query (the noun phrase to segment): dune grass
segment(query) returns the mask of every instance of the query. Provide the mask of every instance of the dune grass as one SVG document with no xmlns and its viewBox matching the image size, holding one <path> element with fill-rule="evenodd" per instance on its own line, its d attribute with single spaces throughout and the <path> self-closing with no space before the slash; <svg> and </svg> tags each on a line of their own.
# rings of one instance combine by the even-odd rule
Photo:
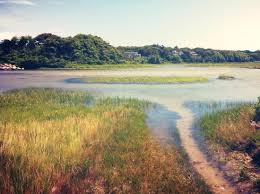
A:
<svg viewBox="0 0 260 194">
<path fill-rule="evenodd" d="M 163 146 L 150 136 L 145 121 L 145 107 L 149 106 L 148 102 L 141 101 L 134 99 L 121 99 L 117 98 L 95 99 L 86 93 L 82 92 L 73 92 L 49 89 L 24 89 L 26 90 L 13 91 L 0 94 L 0 193 L 209 193 L 208 188 L 200 178 L 191 168 L 185 155 L 173 145 Z"/>
<path fill-rule="evenodd" d="M 208 80 L 207 78 L 201 77 L 169 77 L 149 76 L 134 76 L 122 77 L 116 76 L 112 77 L 104 76 L 103 77 L 99 76 L 100 77 L 93 77 L 81 78 L 82 81 L 86 83 L 115 83 L 122 84 L 126 83 L 131 84 L 169 84 L 186 83 L 203 82 L 207 82 Z"/>
</svg>

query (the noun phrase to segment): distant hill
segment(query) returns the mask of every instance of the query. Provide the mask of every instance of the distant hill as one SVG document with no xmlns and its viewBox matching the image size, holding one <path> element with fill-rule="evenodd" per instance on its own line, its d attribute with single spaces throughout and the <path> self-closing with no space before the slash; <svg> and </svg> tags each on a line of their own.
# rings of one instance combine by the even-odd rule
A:
<svg viewBox="0 0 260 194">
<path fill-rule="evenodd" d="M 148 63 L 152 64 L 169 63 L 180 63 L 184 62 L 189 63 L 203 63 L 246 62 L 260 61 L 260 51 L 236 51 L 218 50 L 198 48 L 193 49 L 187 48 L 177 48 L 166 47 L 159 45 L 152 45 L 140 47 L 114 47 L 99 37 L 91 35 L 86 35 L 80 34 L 73 37 L 61 37 L 48 33 L 44 33 L 33 38 L 29 36 L 14 37 L 10 40 L 4 40 L 0 42 L 0 63 L 12 63 L 17 65 L 26 69 L 35 69 L 43 67 L 52 68 L 64 68 L 68 63 L 91 64 L 108 64 L 131 63 Z"/>
</svg>

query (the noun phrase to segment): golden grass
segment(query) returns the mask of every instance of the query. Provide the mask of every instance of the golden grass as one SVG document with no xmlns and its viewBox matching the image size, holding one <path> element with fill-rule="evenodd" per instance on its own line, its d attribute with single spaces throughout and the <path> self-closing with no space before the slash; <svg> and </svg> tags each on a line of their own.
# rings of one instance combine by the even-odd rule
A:
<svg viewBox="0 0 260 194">
<path fill-rule="evenodd" d="M 208 193 L 208 188 L 196 173 L 189 166 L 186 156 L 173 146 L 167 148 L 161 145 L 151 137 L 145 123 L 144 107 L 149 103 L 131 99 L 108 98 L 103 100 L 96 100 L 85 93 L 46 89 L 28 89 L 19 91 L 9 92 L 0 95 L 0 193 L 133 193 Z M 85 103 L 93 105 L 88 108 Z"/>
<path fill-rule="evenodd" d="M 250 120 L 252 119 L 254 112 L 253 106 L 249 105 L 239 105 L 238 107 L 226 110 L 218 111 L 214 113 L 205 115 L 200 119 L 199 123 L 201 127 L 203 132 L 207 139 L 213 142 L 218 143 L 225 145 L 231 145 L 236 144 L 240 142 L 245 141 L 258 136 L 259 132 L 253 129 L 250 125 Z"/>
</svg>

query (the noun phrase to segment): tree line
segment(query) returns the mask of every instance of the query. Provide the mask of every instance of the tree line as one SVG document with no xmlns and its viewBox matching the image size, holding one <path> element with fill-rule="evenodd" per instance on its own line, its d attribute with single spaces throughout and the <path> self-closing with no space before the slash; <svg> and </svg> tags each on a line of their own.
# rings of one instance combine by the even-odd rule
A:
<svg viewBox="0 0 260 194">
<path fill-rule="evenodd" d="M 159 45 L 152 45 L 140 47 L 114 47 L 99 37 L 91 35 L 86 35 L 80 34 L 73 37 L 61 37 L 48 33 L 44 33 L 33 38 L 29 36 L 15 37 L 9 40 L 4 40 L 0 42 L 0 63 L 10 63 L 15 64 L 26 69 L 35 69 L 43 67 L 52 68 L 64 68 L 68 63 L 89 64 L 108 64 L 131 63 L 148 63 L 152 64 L 171 63 L 210 63 L 237 62 L 249 62 L 260 61 L 260 51 L 236 51 L 218 50 L 198 48 L 193 49 L 187 48 L 177 48 L 166 47 Z M 124 55 L 125 52 L 129 52 L 138 53 L 140 57 L 129 58 Z"/>
<path fill-rule="evenodd" d="M 52 68 L 51 67 L 57 68 L 59 67 L 61 68 L 69 63 L 92 64 L 105 64 L 109 63 L 114 64 L 119 63 L 122 57 L 118 50 L 104 41 L 100 38 L 96 36 L 79 34 L 73 37 L 68 37 L 64 38 L 48 33 L 44 33 L 46 34 L 41 34 L 33 38 L 29 36 L 23 36 L 19 38 L 15 37 L 10 40 L 3 40 L 0 45 L 0 62 L 5 63 L 13 63 L 18 65 L 27 69 L 34 69 L 42 67 Z"/>
<path fill-rule="evenodd" d="M 122 52 L 137 52 L 142 55 L 141 61 L 153 64 L 168 63 L 183 63 L 181 62 L 190 63 L 215 63 L 236 62 L 253 62 L 260 61 L 260 51 L 240 51 L 222 50 L 218 50 L 198 48 L 193 49 L 187 48 L 181 48 L 175 47 L 175 48 L 160 46 L 162 45 L 149 45 L 151 46 L 135 47 L 117 47 Z"/>
</svg>

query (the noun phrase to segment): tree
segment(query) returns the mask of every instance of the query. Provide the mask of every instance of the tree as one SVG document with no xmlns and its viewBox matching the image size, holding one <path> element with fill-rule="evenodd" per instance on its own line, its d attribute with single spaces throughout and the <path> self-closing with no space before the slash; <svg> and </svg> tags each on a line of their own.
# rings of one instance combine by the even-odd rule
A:
<svg viewBox="0 0 260 194">
<path fill-rule="evenodd" d="M 161 59 L 159 55 L 152 55 L 152 56 L 148 58 L 148 63 L 153 64 L 161 64 Z"/>
</svg>

